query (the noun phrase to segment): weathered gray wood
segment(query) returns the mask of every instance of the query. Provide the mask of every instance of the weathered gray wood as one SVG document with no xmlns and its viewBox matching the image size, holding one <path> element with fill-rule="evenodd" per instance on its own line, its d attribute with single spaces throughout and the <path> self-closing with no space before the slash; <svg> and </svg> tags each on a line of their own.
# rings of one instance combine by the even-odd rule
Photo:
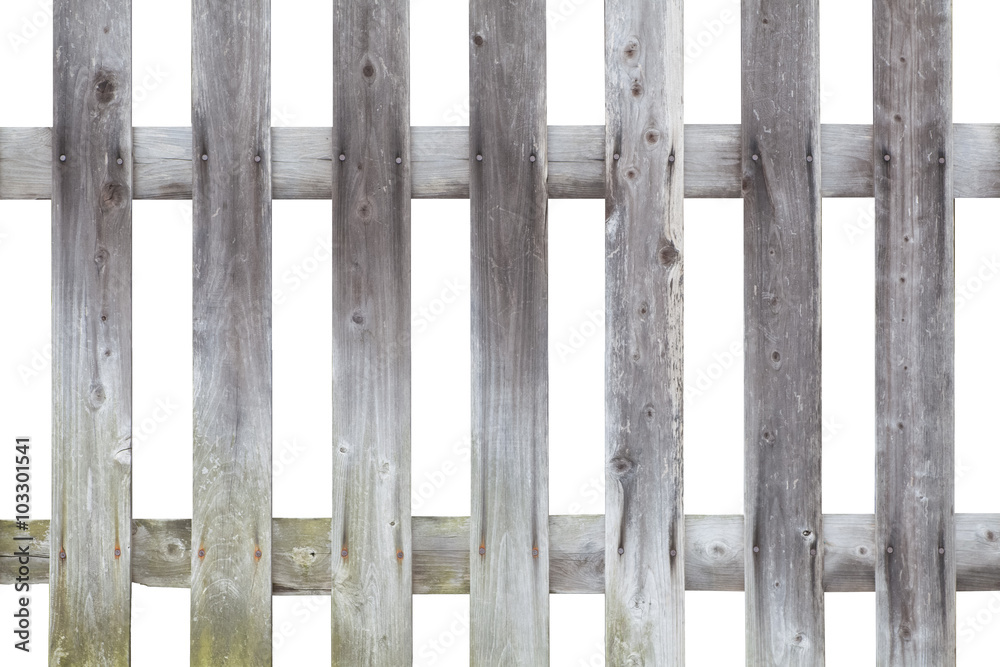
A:
<svg viewBox="0 0 1000 667">
<path fill-rule="evenodd" d="M 683 397 L 683 206 L 684 202 L 683 45 L 683 2 L 674 0 L 653 3 L 630 0 L 607 0 L 605 7 L 606 71 L 606 371 L 606 528 L 605 553 L 606 661 L 608 665 L 684 665 L 684 543 L 682 427 Z"/>
<path fill-rule="evenodd" d="M 131 514 L 131 188 L 131 7 L 125 0 L 75 2 L 57 0 L 54 5 L 54 123 L 50 169 L 52 188 L 52 540 L 59 557 L 50 560 L 49 662 L 53 665 L 128 665 L 130 660 Z"/>
<path fill-rule="evenodd" d="M 469 148 L 471 231 L 472 357 L 472 478 L 470 548 L 470 641 L 472 665 L 547 665 L 549 649 L 548 430 L 547 247 L 546 9 L 544 0 L 499 3 L 492 0 L 470 0 L 470 119 Z"/>
<path fill-rule="evenodd" d="M 194 434 L 191 626 L 191 664 L 256 666 L 271 664 L 271 468 L 271 198 L 270 169 L 270 0 L 193 0 L 193 152 L 194 304 Z"/>
<path fill-rule="evenodd" d="M 743 109 L 742 163 L 744 208 L 745 408 L 745 516 L 746 660 L 748 665 L 823 665 L 825 661 L 821 487 L 820 205 L 819 0 L 790 3 L 780 0 L 745 0 L 742 5 Z"/>
<path fill-rule="evenodd" d="M 272 129 L 272 178 L 274 199 L 330 199 L 333 167 L 332 134 L 330 128 L 276 127 Z M 741 133 L 739 125 L 686 125 L 685 130 L 685 198 L 741 198 Z M 171 127 L 134 128 L 134 199 L 191 199 L 191 128 Z M 412 127 L 411 131 L 412 197 L 420 199 L 469 198 L 468 130 L 461 127 Z M 549 126 L 548 190 L 550 198 L 605 198 L 604 126 Z M 47 199 L 51 197 L 51 130 L 47 128 L 11 128 L 0 128 L 0 199 Z M 823 197 L 873 197 L 872 125 L 822 125 Z M 955 124 L 955 196 L 963 198 L 1000 197 L 1000 124 Z"/>
<path fill-rule="evenodd" d="M 953 177 L 951 0 L 874 0 L 874 172 L 877 264 L 876 285 L 876 605 L 878 663 L 887 666 L 944 666 L 956 663 L 956 568 L 954 502 L 954 344 L 955 285 Z"/>
<path fill-rule="evenodd" d="M 333 118 L 335 154 L 345 156 L 335 162 L 332 181 L 333 217 L 333 505 L 332 534 L 339 555 L 332 561 L 332 660 L 334 665 L 403 665 L 412 662 L 412 619 L 410 473 L 410 282 L 409 0 L 339 0 L 334 6 L 334 105 Z"/>
<path fill-rule="evenodd" d="M 685 588 L 689 591 L 742 591 L 744 587 L 744 519 L 741 515 L 686 516 L 685 521 Z M 329 519 L 273 519 L 273 590 L 275 595 L 323 595 L 331 592 L 331 553 Z M 413 517 L 413 594 L 469 594 L 468 517 L 417 517 Z M 550 594 L 604 593 L 604 517 L 591 515 L 550 516 Z M 824 515 L 824 589 L 828 592 L 873 592 L 875 588 L 875 515 Z M 133 582 L 148 586 L 184 588 L 191 585 L 190 520 L 133 520 Z M 959 591 L 1000 591 L 1000 514 L 957 514 L 956 519 L 956 554 Z M 16 531 L 12 521 L 0 521 L 0 585 L 13 585 L 17 562 L 12 556 Z M 32 558 L 44 563 L 49 557 L 49 521 L 32 521 Z M 49 581 L 46 568 L 38 573 L 37 584 Z"/>
</svg>

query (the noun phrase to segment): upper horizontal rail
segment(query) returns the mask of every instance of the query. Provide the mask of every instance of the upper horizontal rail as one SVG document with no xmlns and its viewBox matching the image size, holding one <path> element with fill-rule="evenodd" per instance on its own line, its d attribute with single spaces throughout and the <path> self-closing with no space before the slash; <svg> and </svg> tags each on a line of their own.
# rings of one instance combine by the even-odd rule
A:
<svg viewBox="0 0 1000 667">
<path fill-rule="evenodd" d="M 738 515 L 685 516 L 685 588 L 697 591 L 742 591 L 744 586 L 744 518 Z M 275 595 L 330 594 L 331 585 L 330 520 L 273 518 L 273 591 Z M 413 592 L 417 594 L 467 594 L 469 590 L 469 517 L 416 517 L 412 517 L 413 545 Z M 558 515 L 550 517 L 550 591 L 554 593 L 604 593 L 605 528 L 603 515 Z M 823 515 L 824 589 L 828 592 L 871 592 L 875 583 L 875 515 L 829 515 Z M 191 520 L 138 520 L 133 521 L 132 577 L 135 583 L 158 587 L 189 587 L 191 571 Z M 1000 514 L 956 514 L 955 543 L 959 591 L 1000 590 Z M 17 565 L 13 537 L 18 534 L 13 521 L 0 521 L 0 585 L 13 583 Z M 33 559 L 49 558 L 48 520 L 31 521 Z M 49 569 L 43 568 L 31 577 L 37 583 L 46 583 Z"/>
<path fill-rule="evenodd" d="M 273 198 L 278 199 L 331 199 L 334 150 L 330 128 L 273 127 L 272 132 Z M 192 142 L 190 127 L 135 127 L 134 132 L 134 199 L 191 200 L 192 184 Z M 412 127 L 412 197 L 418 199 L 469 198 L 469 158 L 468 127 Z M 606 128 L 602 126 L 550 126 L 548 148 L 548 186 L 550 198 L 604 198 L 605 185 L 604 162 Z M 685 130 L 685 196 L 689 198 L 741 198 L 740 125 L 686 125 Z M 874 196 L 873 133 L 871 125 L 822 125 L 822 197 L 870 197 Z M 0 127 L 0 199 L 49 199 L 51 195 L 52 129 L 48 128 Z M 1000 124 L 955 124 L 955 195 L 960 198 L 1000 197 Z"/>
</svg>

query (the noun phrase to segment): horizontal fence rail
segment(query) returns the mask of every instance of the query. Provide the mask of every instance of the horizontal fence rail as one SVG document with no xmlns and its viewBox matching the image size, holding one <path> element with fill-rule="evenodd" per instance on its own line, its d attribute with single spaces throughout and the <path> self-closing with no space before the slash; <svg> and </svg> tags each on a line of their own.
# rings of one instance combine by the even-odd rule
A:
<svg viewBox="0 0 1000 667">
<path fill-rule="evenodd" d="M 274 199 L 331 199 L 334 153 L 331 128 L 273 127 L 271 131 L 272 151 L 272 195 Z M 133 199 L 187 200 L 192 198 L 191 128 L 180 127 L 134 127 Z M 414 126 L 411 130 L 412 197 L 418 199 L 469 198 L 469 130 L 465 127 Z M 684 135 L 685 198 L 741 198 L 741 129 L 739 125 L 686 125 Z M 548 198 L 605 198 L 605 128 L 601 126 L 548 126 Z M 874 197 L 873 127 L 869 125 L 829 124 L 821 126 L 822 197 Z M 9 127 L 0 129 L 0 199 L 51 199 L 51 128 Z M 953 164 L 956 198 L 1000 198 L 1000 124 L 955 124 Z"/>
<path fill-rule="evenodd" d="M 689 591 L 742 591 L 744 587 L 744 518 L 740 515 L 689 515 L 685 517 L 685 589 Z M 331 593 L 331 562 L 330 519 L 277 518 L 272 520 L 274 595 L 317 595 Z M 549 517 L 550 594 L 604 594 L 604 558 L 605 524 L 603 515 L 553 515 Z M 469 594 L 469 517 L 413 517 L 413 594 Z M 875 590 L 875 520 L 872 514 L 827 514 L 823 516 L 823 579 L 825 592 L 871 592 Z M 132 525 L 132 580 L 150 587 L 190 587 L 191 520 L 134 520 Z M 1000 514 L 955 514 L 955 544 L 958 592 L 1000 591 Z M 13 584 L 17 565 L 13 556 L 15 528 L 13 521 L 0 521 L 0 586 Z M 32 520 L 32 558 L 50 558 L 49 521 Z M 47 572 L 42 570 L 34 581 L 45 584 Z"/>
</svg>

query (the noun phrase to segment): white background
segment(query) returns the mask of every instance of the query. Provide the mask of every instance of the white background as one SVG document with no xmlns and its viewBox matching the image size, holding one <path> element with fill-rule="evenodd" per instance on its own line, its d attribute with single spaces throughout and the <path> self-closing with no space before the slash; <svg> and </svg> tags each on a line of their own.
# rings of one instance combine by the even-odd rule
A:
<svg viewBox="0 0 1000 667">
<path fill-rule="evenodd" d="M 146 519 L 192 516 L 191 202 L 134 202 L 133 342 L 134 516 Z M 274 517 L 323 517 L 331 515 L 331 267 L 328 252 L 332 207 L 328 201 L 274 202 L 274 351 Z M 470 513 L 469 233 L 468 201 L 414 201 L 412 259 L 413 349 L 413 512 L 426 515 Z M 742 204 L 737 200 L 687 200 L 685 228 L 686 301 L 685 500 L 688 514 L 742 513 Z M 603 513 L 603 308 L 604 302 L 603 201 L 550 201 L 550 512 Z M 823 204 L 824 513 L 874 512 L 874 244 L 872 199 L 835 199 Z M 0 331 L 0 440 L 6 447 L 0 467 L 0 518 L 13 518 L 13 439 L 24 434 L 33 437 L 33 518 L 50 517 L 50 202 L 2 201 L 0 205 L 0 279 L 4 327 Z M 1000 365 L 994 343 L 1000 322 L 1000 225 L 996 200 L 957 201 L 957 512 L 1000 512 L 994 477 L 1000 460 L 995 416 Z M 323 126 L 332 123 L 332 3 L 328 0 L 273 1 L 273 125 Z M 190 1 L 133 0 L 134 125 L 190 125 Z M 466 0 L 411 0 L 412 122 L 416 125 L 468 124 L 468 13 Z M 548 0 L 548 111 L 550 124 L 604 124 L 602 0 Z M 700 0 L 686 3 L 686 122 L 740 123 L 739 0 Z M 48 126 L 52 120 L 51 0 L 5 0 L 0 8 L 0 73 L 6 93 L 0 103 L 0 126 Z M 871 0 L 821 0 L 823 123 L 872 123 Z M 982 76 L 1000 70 L 1000 57 L 992 27 L 1000 23 L 1000 4 L 984 0 L 955 0 L 955 122 L 1000 122 L 1000 92 Z M 187 664 L 189 592 L 134 586 L 133 591 L 133 665 Z M 741 665 L 744 659 L 743 593 L 687 593 L 687 657 L 691 665 Z M 329 598 L 275 597 L 274 602 L 275 665 L 329 664 Z M 415 665 L 468 664 L 468 596 L 415 596 Z M 603 665 L 603 596 L 551 596 L 551 664 L 575 667 Z M 874 593 L 826 595 L 828 665 L 874 665 Z M 992 665 L 1000 646 L 1000 593 L 958 593 L 959 665 Z M 0 663 L 45 665 L 47 628 L 47 586 L 33 586 L 34 651 L 29 658 L 11 648 L 12 586 L 0 588 Z"/>
</svg>

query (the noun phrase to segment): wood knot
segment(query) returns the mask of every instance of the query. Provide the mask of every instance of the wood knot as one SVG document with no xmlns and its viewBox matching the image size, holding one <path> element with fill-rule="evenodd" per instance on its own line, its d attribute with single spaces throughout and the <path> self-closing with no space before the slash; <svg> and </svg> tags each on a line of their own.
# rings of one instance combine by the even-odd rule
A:
<svg viewBox="0 0 1000 667">
<path fill-rule="evenodd" d="M 477 46 L 482 46 L 484 43 L 484 39 L 481 34 L 476 34 L 473 38 L 473 43 Z"/>
<path fill-rule="evenodd" d="M 679 251 L 673 242 L 673 241 L 668 240 L 658 249 L 657 254 L 658 260 L 661 265 L 669 268 L 673 266 L 678 262 L 680 255 Z"/>
<path fill-rule="evenodd" d="M 352 315 L 352 322 L 356 324 L 360 325 L 364 324 L 365 320 L 363 315 L 360 310 L 356 310 Z"/>
<path fill-rule="evenodd" d="M 660 139 L 661 135 L 660 131 L 653 129 L 649 129 L 645 134 L 645 141 L 651 146 L 657 144 Z"/>
<path fill-rule="evenodd" d="M 643 94 L 643 89 L 642 85 L 638 80 L 634 80 L 631 85 L 630 89 L 633 97 L 639 97 Z"/>
<path fill-rule="evenodd" d="M 102 71 L 98 73 L 95 83 L 95 97 L 98 103 L 102 104 L 107 104 L 113 101 L 115 97 L 117 86 L 112 73 L 106 71 Z"/>
<path fill-rule="evenodd" d="M 95 409 L 100 408 L 104 403 L 106 399 L 106 394 L 105 389 L 102 384 L 98 383 L 91 386 L 89 394 L 89 401 L 92 408 Z"/>
<path fill-rule="evenodd" d="M 107 182 L 102 186 L 100 203 L 101 207 L 105 211 L 121 207 L 126 201 L 126 190 L 121 184 L 113 182 Z"/>
<path fill-rule="evenodd" d="M 375 68 L 373 64 L 369 61 L 370 62 L 366 62 L 362 69 L 362 73 L 364 77 L 368 78 L 372 78 L 375 74 Z"/>
<path fill-rule="evenodd" d="M 643 411 L 644 416 L 649 420 L 652 420 L 655 415 L 655 409 L 652 403 L 649 403 L 644 406 Z"/>
<path fill-rule="evenodd" d="M 634 463 L 628 458 L 624 456 L 616 456 L 610 460 L 610 468 L 617 476 L 621 477 L 629 475 L 634 469 Z"/>
<path fill-rule="evenodd" d="M 626 62 L 634 60 L 638 54 L 639 48 L 639 44 L 637 38 L 631 38 L 626 44 L 623 50 L 623 55 Z"/>
<path fill-rule="evenodd" d="M 103 248 L 99 248 L 94 256 L 94 261 L 97 266 L 102 267 L 106 264 L 108 260 L 110 255 L 107 249 Z"/>
<path fill-rule="evenodd" d="M 985 539 L 989 542 L 996 542 L 998 538 L 996 533 L 991 530 L 986 530 L 984 534 Z"/>
</svg>

